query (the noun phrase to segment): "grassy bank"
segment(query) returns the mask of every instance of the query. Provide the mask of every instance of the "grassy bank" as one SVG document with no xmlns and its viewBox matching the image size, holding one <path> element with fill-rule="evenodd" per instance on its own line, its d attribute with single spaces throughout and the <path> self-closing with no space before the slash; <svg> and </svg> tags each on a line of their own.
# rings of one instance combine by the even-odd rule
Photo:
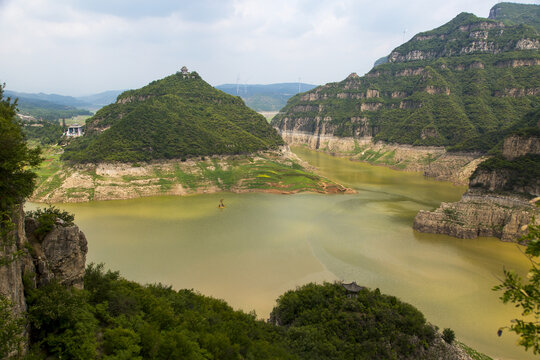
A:
<svg viewBox="0 0 540 360">
<path fill-rule="evenodd" d="M 258 191 L 281 193 L 292 193 L 308 191 L 323 193 L 338 193 L 346 191 L 342 186 L 312 173 L 300 164 L 300 160 L 290 153 L 266 152 L 251 156 L 241 155 L 228 156 L 200 157 L 183 161 L 179 160 L 145 163 L 124 163 L 69 166 L 60 159 L 61 147 L 48 147 L 45 152 L 45 159 L 38 170 L 38 186 L 31 200 L 39 202 L 76 202 L 96 200 L 123 199 L 157 195 L 182 195 L 223 191 L 241 192 Z"/>
</svg>

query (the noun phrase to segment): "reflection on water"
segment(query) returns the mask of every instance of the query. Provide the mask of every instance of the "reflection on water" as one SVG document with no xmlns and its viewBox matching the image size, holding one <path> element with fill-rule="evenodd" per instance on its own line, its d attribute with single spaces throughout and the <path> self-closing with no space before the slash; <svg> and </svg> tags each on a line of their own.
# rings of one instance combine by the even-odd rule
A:
<svg viewBox="0 0 540 360">
<path fill-rule="evenodd" d="M 515 345 L 515 338 L 505 334 L 501 339 L 496 336 L 496 330 L 514 316 L 513 309 L 500 303 L 491 288 L 501 274 L 503 266 L 525 272 L 528 264 L 516 246 L 490 238 L 463 240 L 437 235 L 416 233 L 412 229 L 413 218 L 419 209 L 433 209 L 443 201 L 457 201 L 465 188 L 423 178 L 420 174 L 406 173 L 335 158 L 302 149 L 294 149 L 300 156 L 319 168 L 323 174 L 357 190 L 357 195 L 337 195 L 299 194 L 293 196 L 262 194 L 220 194 L 179 197 L 161 197 L 79 204 L 62 204 L 61 207 L 76 214 L 76 221 L 86 234 L 89 241 L 88 261 L 103 262 L 112 269 L 119 270 L 127 278 L 145 283 L 156 282 L 171 284 L 176 288 L 193 288 L 205 294 L 223 298 L 234 307 L 249 311 L 255 309 L 259 317 L 267 317 L 277 297 L 285 291 L 310 281 L 353 280 L 361 284 L 395 295 L 419 308 L 430 321 L 442 328 L 449 327 L 455 330 L 460 340 L 492 356 L 518 359 L 533 358 Z M 221 198 L 225 199 L 226 209 L 216 208 Z"/>
</svg>

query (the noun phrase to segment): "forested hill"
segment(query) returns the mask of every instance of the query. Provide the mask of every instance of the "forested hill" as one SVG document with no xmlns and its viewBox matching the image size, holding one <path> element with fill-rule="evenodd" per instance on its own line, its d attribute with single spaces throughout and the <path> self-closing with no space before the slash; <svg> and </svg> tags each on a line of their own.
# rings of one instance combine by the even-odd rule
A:
<svg viewBox="0 0 540 360">
<path fill-rule="evenodd" d="M 65 148 L 63 159 L 78 162 L 92 162 L 115 161 L 128 162 L 180 158 L 192 156 L 247 153 L 277 147 L 283 143 L 278 133 L 268 125 L 264 117 L 247 107 L 240 98 L 232 96 L 214 88 L 203 80 L 196 72 L 178 72 L 163 79 L 154 81 L 141 89 L 126 91 L 119 95 L 116 102 L 101 109 L 86 122 L 86 135 L 72 142 Z"/>
<path fill-rule="evenodd" d="M 436 29 L 415 35 L 411 40 L 393 50 L 388 57 L 388 62 L 380 64 L 362 77 L 352 74 L 341 82 L 327 84 L 291 98 L 288 103 L 274 119 L 272 124 L 282 131 L 310 133 L 316 136 L 329 135 L 344 137 L 370 137 L 387 142 L 420 145 L 452 146 L 456 150 L 477 150 L 486 151 L 502 140 L 510 128 L 519 128 L 524 115 L 540 104 L 540 33 L 528 24 L 516 24 L 520 17 L 514 16 L 513 25 L 500 21 L 477 17 L 463 12 L 446 24 Z"/>
</svg>

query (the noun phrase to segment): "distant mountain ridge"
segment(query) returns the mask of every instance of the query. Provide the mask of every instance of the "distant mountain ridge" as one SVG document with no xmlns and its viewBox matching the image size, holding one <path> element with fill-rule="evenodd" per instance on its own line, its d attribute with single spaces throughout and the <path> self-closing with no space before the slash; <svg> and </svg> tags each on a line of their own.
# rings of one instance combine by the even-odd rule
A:
<svg viewBox="0 0 540 360">
<path fill-rule="evenodd" d="M 119 95 L 115 103 L 104 107 L 86 122 L 86 136 L 71 142 L 65 149 L 63 159 L 78 162 L 94 162 L 115 161 L 126 162 L 165 159 L 177 159 L 189 156 L 248 153 L 260 150 L 275 148 L 284 143 L 281 137 L 267 122 L 263 116 L 245 106 L 242 100 L 216 89 L 207 83 L 195 72 L 182 71 L 151 83 L 139 89 L 126 91 Z"/>
<path fill-rule="evenodd" d="M 488 151 L 503 139 L 508 130 L 530 125 L 522 124 L 523 115 L 540 104 L 540 33 L 534 28 L 526 24 L 509 25 L 501 21 L 477 17 L 463 12 L 446 24 L 433 30 L 417 34 L 409 41 L 393 50 L 388 57 L 388 63 L 381 63 L 362 77 L 353 73 L 343 81 L 324 85 L 302 94 L 294 95 L 271 123 L 283 133 L 314 138 L 308 141 L 316 147 L 324 146 L 323 139 L 329 136 L 380 140 L 390 143 L 435 146 L 451 146 L 456 150 Z"/>
<path fill-rule="evenodd" d="M 286 104 L 288 99 L 299 92 L 304 92 L 313 89 L 317 85 L 295 82 L 297 83 L 281 83 L 261 85 L 259 84 L 225 84 L 216 86 L 216 88 L 229 94 L 242 97 L 246 104 L 248 106 L 256 111 L 278 111 Z"/>
<path fill-rule="evenodd" d="M 5 95 L 14 99 L 19 98 L 19 104 L 24 103 L 30 103 L 36 106 L 42 105 L 43 107 L 54 108 L 52 107 L 59 108 L 62 106 L 70 108 L 75 108 L 94 111 L 104 106 L 115 102 L 118 95 L 125 90 L 111 90 L 95 94 L 78 97 L 54 94 L 36 93 L 29 93 L 6 90 Z"/>
</svg>

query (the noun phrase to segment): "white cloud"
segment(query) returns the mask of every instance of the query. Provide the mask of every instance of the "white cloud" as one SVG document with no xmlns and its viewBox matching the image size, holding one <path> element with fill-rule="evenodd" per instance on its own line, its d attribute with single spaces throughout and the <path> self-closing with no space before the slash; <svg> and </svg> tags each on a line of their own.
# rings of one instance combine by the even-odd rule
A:
<svg viewBox="0 0 540 360">
<path fill-rule="evenodd" d="M 406 28 L 405 40 L 418 32 L 429 30 L 446 22 L 462 11 L 472 12 L 479 16 L 487 16 L 493 1 L 447 0 L 374 1 L 356 0 L 322 1 L 302 0 L 222 0 L 183 1 L 161 0 L 150 3 L 144 0 L 72 0 L 0 0 L 0 31 L 3 35 L 0 57 L 0 81 L 7 83 L 8 88 L 23 91 L 39 91 L 78 95 L 111 89 L 140 87 L 150 81 L 174 72 L 184 64 L 197 71 L 213 85 L 237 80 L 254 83 L 265 83 L 302 80 L 307 82 L 322 83 L 341 80 L 351 72 L 365 73 L 376 59 L 385 55 L 402 42 L 402 31 Z"/>
</svg>

